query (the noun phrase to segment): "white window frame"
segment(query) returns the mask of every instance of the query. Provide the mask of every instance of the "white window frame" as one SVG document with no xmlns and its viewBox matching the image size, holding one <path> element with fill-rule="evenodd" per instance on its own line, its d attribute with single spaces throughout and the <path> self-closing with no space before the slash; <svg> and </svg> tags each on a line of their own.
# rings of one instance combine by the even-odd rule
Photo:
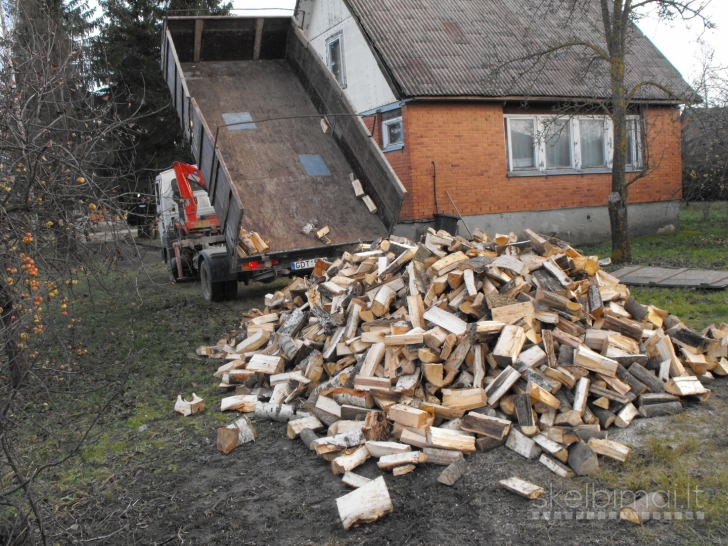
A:
<svg viewBox="0 0 728 546">
<path fill-rule="evenodd" d="M 548 168 L 546 164 L 546 144 L 544 136 L 546 128 L 550 120 L 562 118 L 567 116 L 505 114 L 507 150 L 507 167 L 508 173 L 519 174 L 578 173 L 601 172 L 610 171 L 613 166 L 614 141 L 613 122 L 608 116 L 569 116 L 568 120 L 571 139 L 571 166 Z M 584 119 L 597 120 L 604 120 L 604 128 L 605 166 L 582 167 L 580 121 Z M 533 120 L 535 137 L 534 146 L 535 167 L 513 168 L 513 152 L 510 119 L 526 119 Z M 642 168 L 643 158 L 641 120 L 640 116 L 632 115 L 626 117 L 628 122 L 634 122 L 633 151 L 636 161 L 626 166 L 627 170 L 638 170 Z"/>
<path fill-rule="evenodd" d="M 325 43 L 326 51 L 326 60 L 327 66 L 336 80 L 336 77 L 332 69 L 332 62 L 330 56 L 330 47 L 332 43 L 338 41 L 339 43 L 339 47 L 341 66 L 341 75 L 342 81 L 338 82 L 342 88 L 347 88 L 346 65 L 344 57 L 343 31 L 339 31 L 327 39 Z"/>
<path fill-rule="evenodd" d="M 626 164 L 626 169 L 636 171 L 643 169 L 642 126 L 640 116 L 627 116 L 627 123 L 628 121 L 627 131 L 630 131 L 629 122 L 634 122 L 634 132 L 632 142 L 634 163 Z"/>
<path fill-rule="evenodd" d="M 402 120 L 404 119 L 400 116 L 395 118 L 389 119 L 385 121 L 382 121 L 382 137 L 383 149 L 396 146 L 404 146 L 404 136 L 403 125 Z M 399 123 L 402 127 L 402 142 L 393 143 L 389 142 L 389 137 L 388 126 L 393 125 Z"/>
<path fill-rule="evenodd" d="M 509 172 L 527 172 L 539 169 L 538 156 L 537 150 L 538 132 L 537 120 L 535 116 L 508 115 L 506 118 L 506 128 L 508 157 L 507 159 Z M 513 168 L 513 157 L 512 153 L 513 149 L 511 135 L 510 119 L 528 119 L 532 121 L 533 125 L 533 132 L 535 140 L 534 150 L 533 151 L 534 167 L 525 167 Z"/>
</svg>

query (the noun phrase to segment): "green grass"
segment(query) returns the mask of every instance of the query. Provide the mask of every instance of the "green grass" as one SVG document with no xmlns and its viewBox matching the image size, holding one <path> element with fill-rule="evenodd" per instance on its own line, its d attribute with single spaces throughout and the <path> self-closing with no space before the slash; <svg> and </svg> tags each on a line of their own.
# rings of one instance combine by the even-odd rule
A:
<svg viewBox="0 0 728 546">
<path fill-rule="evenodd" d="M 676 233 L 632 238 L 633 257 L 632 264 L 671 267 L 683 267 L 728 270 L 728 203 L 714 203 L 708 207 L 700 204 L 681 207 L 680 214 L 681 231 Z M 691 289 L 640 287 L 630 287 L 631 294 L 641 303 L 653 305 L 679 317 L 692 328 L 700 330 L 713 323 L 728 322 L 728 296 L 724 290 L 718 291 Z M 606 242 L 598 245 L 580 247 L 584 253 L 604 257 L 610 255 L 610 243 Z M 621 265 L 607 268 L 616 271 Z"/>
<path fill-rule="evenodd" d="M 728 269 L 728 203 L 715 203 L 710 207 L 708 219 L 704 218 L 704 213 L 700 205 L 682 206 L 680 212 L 680 232 L 653 236 L 637 237 L 632 239 L 633 258 L 631 263 L 645 265 L 672 267 L 685 267 L 711 269 Z M 588 254 L 607 258 L 611 253 L 611 246 L 608 241 L 599 245 L 585 246 L 579 249 Z"/>
</svg>

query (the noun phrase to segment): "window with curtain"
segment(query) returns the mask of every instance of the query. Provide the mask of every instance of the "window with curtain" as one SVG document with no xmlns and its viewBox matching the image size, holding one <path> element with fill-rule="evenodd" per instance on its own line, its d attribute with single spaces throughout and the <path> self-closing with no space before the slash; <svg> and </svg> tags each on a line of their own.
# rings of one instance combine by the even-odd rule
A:
<svg viewBox="0 0 728 546">
<path fill-rule="evenodd" d="M 612 121 L 606 116 L 573 116 L 560 118 L 552 116 L 539 115 L 505 114 L 505 134 L 508 170 L 513 173 L 526 174 L 530 170 L 534 174 L 549 170 L 572 171 L 576 173 L 590 170 L 600 172 L 610 169 L 613 155 Z M 631 170 L 642 168 L 643 157 L 640 118 L 636 116 L 627 116 L 627 148 L 626 167 Z"/>
<path fill-rule="evenodd" d="M 571 136 L 569 120 L 555 119 L 545 121 L 544 136 L 546 151 L 546 169 L 569 168 L 572 166 L 571 157 Z"/>
<path fill-rule="evenodd" d="M 602 167 L 606 166 L 605 142 L 605 120 L 601 119 L 579 119 L 579 123 L 581 146 L 581 163 L 582 167 Z"/>
<path fill-rule="evenodd" d="M 512 169 L 531 169 L 535 168 L 535 144 L 534 119 L 512 119 L 510 122 L 510 137 Z"/>
</svg>

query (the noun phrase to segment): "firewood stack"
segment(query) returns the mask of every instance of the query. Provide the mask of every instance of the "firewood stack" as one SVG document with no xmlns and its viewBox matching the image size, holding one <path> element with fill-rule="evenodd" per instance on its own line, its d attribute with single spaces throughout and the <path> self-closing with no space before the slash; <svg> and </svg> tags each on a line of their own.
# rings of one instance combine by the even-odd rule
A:
<svg viewBox="0 0 728 546">
<path fill-rule="evenodd" d="M 308 280 L 297 278 L 284 289 L 266 297 L 266 310 L 246 313 L 241 329 L 211 347 L 201 347 L 197 352 L 227 361 L 216 372 L 221 388 L 236 391 L 222 400 L 222 407 L 288 423 L 288 437 L 301 439 L 353 488 L 368 488 L 360 499 L 353 492 L 339 500 L 340 514 L 347 527 L 392 511 L 383 480 L 370 481 L 351 472 L 372 456 L 381 470 L 400 475 L 414 471 L 422 462 L 447 466 L 438 481 L 451 486 L 468 468 L 463 455 L 505 446 L 562 477 L 595 473 L 599 467 L 597 454 L 624 462 L 631 449 L 608 438 L 609 427 L 627 427 L 634 419 L 681 413 L 684 397 L 707 400 L 714 375 L 728 375 L 728 325 L 712 326 L 700 334 L 688 329 L 679 319 L 658 308 L 639 304 L 619 280 L 601 269 L 595 257 L 584 256 L 567 243 L 526 230 L 520 243 L 514 233 L 491 238 L 477 229 L 472 240 L 430 230 L 420 244 L 395 236 L 346 252 L 331 264 L 320 260 Z M 232 437 L 254 439 L 255 433 L 242 430 Z"/>
<path fill-rule="evenodd" d="M 239 238 L 240 238 L 237 249 L 238 258 L 243 258 L 249 255 L 263 254 L 271 250 L 267 241 L 264 241 L 260 234 L 254 231 L 250 232 L 242 228 L 239 233 Z"/>
</svg>

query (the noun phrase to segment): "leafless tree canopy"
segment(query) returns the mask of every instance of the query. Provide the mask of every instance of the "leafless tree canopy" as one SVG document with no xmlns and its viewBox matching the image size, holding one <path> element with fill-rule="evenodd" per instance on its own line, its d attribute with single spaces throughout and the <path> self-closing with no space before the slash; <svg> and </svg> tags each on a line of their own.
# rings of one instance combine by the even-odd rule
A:
<svg viewBox="0 0 728 546">
<path fill-rule="evenodd" d="M 134 114 L 114 112 L 115 101 L 96 94 L 86 71 L 83 34 L 65 24 L 55 5 L 30 0 L 3 5 L 0 80 L 0 255 L 3 270 L 0 282 L 0 543 L 11 544 L 27 539 L 33 543 L 56 543 L 53 512 L 38 489 L 40 475 L 78 453 L 93 426 L 122 385 L 126 366 L 111 362 L 75 363 L 83 353 L 74 336 L 75 310 L 79 304 L 78 282 L 101 277 L 125 250 L 120 243 L 104 249 L 95 242 L 93 233 L 99 225 L 123 226 L 124 180 L 133 174 L 123 169 L 109 170 L 107 166 L 134 132 Z M 64 398 L 87 395 L 93 391 L 99 400 L 97 416 L 72 417 L 62 412 Z M 38 441 L 53 447 L 41 458 L 32 447 L 15 441 L 20 433 L 37 435 Z M 36 412 L 38 406 L 49 412 Z"/>
</svg>

